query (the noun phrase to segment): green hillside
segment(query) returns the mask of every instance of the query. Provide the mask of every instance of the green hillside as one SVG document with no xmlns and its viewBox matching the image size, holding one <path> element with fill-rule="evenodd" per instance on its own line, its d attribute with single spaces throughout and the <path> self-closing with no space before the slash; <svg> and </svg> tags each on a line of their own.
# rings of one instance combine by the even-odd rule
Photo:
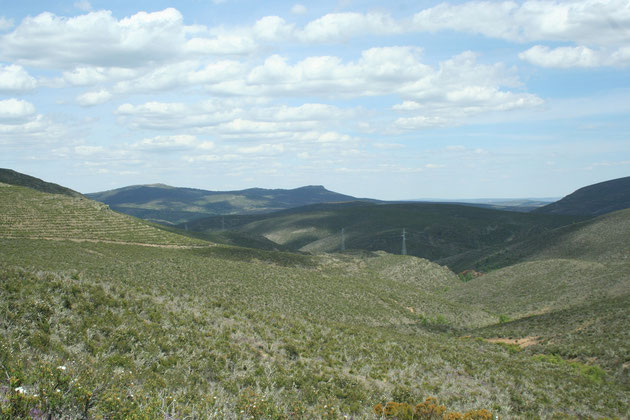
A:
<svg viewBox="0 0 630 420">
<path fill-rule="evenodd" d="M 306 205 L 314 203 L 352 201 L 357 198 L 329 191 L 321 186 L 310 186 L 298 188 L 292 190 L 255 188 L 237 191 L 211 191 L 188 188 L 178 188 L 160 184 L 132 186 L 103 192 L 87 194 L 89 198 L 108 204 L 114 210 L 137 217 L 160 223 L 173 224 L 182 223 L 210 215 L 263 213 Z"/>
<path fill-rule="evenodd" d="M 105 205 L 88 199 L 82 196 L 76 197 L 58 194 L 48 194 L 29 188 L 4 184 L 0 184 L 0 238 L 38 238 L 52 240 L 71 240 L 123 242 L 162 245 L 191 245 L 208 244 L 207 242 L 186 237 L 158 229 L 147 222 L 114 212 Z"/>
<path fill-rule="evenodd" d="M 619 359 L 628 344 L 627 335 L 620 334 L 613 339 L 617 353 L 595 342 L 617 332 L 628 313 L 626 302 L 610 293 L 599 297 L 610 303 L 606 317 L 596 306 L 583 313 L 582 322 L 595 321 L 587 336 L 566 336 L 554 347 L 522 351 L 476 338 L 500 334 L 489 329 L 509 326 L 495 308 L 498 297 L 486 300 L 483 293 L 460 299 L 459 289 L 471 287 L 446 268 L 422 259 L 376 252 L 308 255 L 225 246 L 149 246 L 145 244 L 189 244 L 202 242 L 153 227 L 88 200 L 47 194 L 20 187 L 2 186 L 0 255 L 0 413 L 3 418 L 320 418 L 379 418 L 372 407 L 392 401 L 416 405 L 433 395 L 450 410 L 461 412 L 486 409 L 503 419 L 624 417 L 630 407 L 630 389 L 619 373 Z M 588 270 L 574 270 L 578 287 L 599 284 L 598 294 L 614 282 L 592 277 Z M 581 306 L 549 301 L 549 314 L 560 318 Z M 546 328 L 550 321 L 531 322 L 532 328 Z M 567 350 L 575 347 L 579 361 Z M 590 348 L 590 360 L 580 346 Z M 605 323 L 617 319 L 612 330 Z"/>
<path fill-rule="evenodd" d="M 475 252 L 485 254 L 503 246 L 585 218 L 573 216 L 543 215 L 494 210 L 460 205 L 425 203 L 379 204 L 355 202 L 349 203 L 313 205 L 266 215 L 210 217 L 187 223 L 188 230 L 211 232 L 224 228 L 233 230 L 237 232 L 263 236 L 279 244 L 304 251 L 317 252 L 335 252 L 341 249 L 341 229 L 344 229 L 346 249 L 379 250 L 400 254 L 402 247 L 402 232 L 404 227 L 406 234 L 406 246 L 408 254 L 439 261 L 449 258 L 448 264 L 458 267 L 458 258 L 469 258 L 469 254 Z"/>
<path fill-rule="evenodd" d="M 596 262 L 617 261 L 626 260 L 630 250 L 630 245 L 627 239 L 630 234 L 630 208 L 608 214 L 592 219 L 551 230 L 516 243 L 507 245 L 496 249 L 492 252 L 480 253 L 470 253 L 460 258 L 457 264 L 461 267 L 470 267 L 482 271 L 488 271 L 525 261 L 552 258 L 565 258 L 578 259 Z"/>
<path fill-rule="evenodd" d="M 74 190 L 52 183 L 46 182 L 40 179 L 24 174 L 8 169 L 0 168 L 0 183 L 12 185 L 28 187 L 43 192 L 53 194 L 61 194 L 73 197 L 81 197 L 82 195 Z"/>
<path fill-rule="evenodd" d="M 625 177 L 591 185 L 581 188 L 558 201 L 534 210 L 534 212 L 552 214 L 581 215 L 597 216 L 630 207 L 630 177 Z"/>
<path fill-rule="evenodd" d="M 630 316 L 630 209 L 612 213 L 574 225 L 558 229 L 528 240 L 497 256 L 492 256 L 490 260 L 516 263 L 471 280 L 460 287 L 449 290 L 448 297 L 462 303 L 476 302 L 478 308 L 500 317 L 506 322 L 471 331 L 473 335 L 489 338 L 496 337 L 514 340 L 532 339 L 535 345 L 526 349 L 531 354 L 554 355 L 584 363 L 602 365 L 621 382 L 630 385 L 630 335 L 627 328 Z"/>
</svg>

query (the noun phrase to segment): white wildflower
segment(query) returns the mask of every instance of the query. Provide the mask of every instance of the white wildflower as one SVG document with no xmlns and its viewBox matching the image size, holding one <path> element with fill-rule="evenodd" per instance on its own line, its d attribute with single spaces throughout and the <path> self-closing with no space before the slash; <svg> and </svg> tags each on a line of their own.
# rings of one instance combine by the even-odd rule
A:
<svg viewBox="0 0 630 420">
<path fill-rule="evenodd" d="M 20 386 L 16 388 L 15 387 L 15 392 L 19 393 L 20 394 L 26 394 L 26 393 L 25 389 L 21 386 Z"/>
</svg>

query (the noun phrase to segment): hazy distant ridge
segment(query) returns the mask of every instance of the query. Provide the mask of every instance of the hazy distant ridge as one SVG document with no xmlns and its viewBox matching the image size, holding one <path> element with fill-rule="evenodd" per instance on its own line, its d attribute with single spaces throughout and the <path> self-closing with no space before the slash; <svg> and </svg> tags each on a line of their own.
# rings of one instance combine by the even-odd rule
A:
<svg viewBox="0 0 630 420">
<path fill-rule="evenodd" d="M 355 201 L 359 199 L 354 197 L 330 191 L 322 186 L 307 186 L 294 189 L 270 189 L 256 188 L 234 191 L 214 191 L 199 189 L 173 187 L 161 184 L 131 186 L 108 191 L 86 194 L 90 198 L 108 204 L 111 208 L 124 213 L 156 222 L 173 224 L 185 222 L 207 216 L 229 214 L 250 214 L 265 213 L 317 203 Z"/>
</svg>

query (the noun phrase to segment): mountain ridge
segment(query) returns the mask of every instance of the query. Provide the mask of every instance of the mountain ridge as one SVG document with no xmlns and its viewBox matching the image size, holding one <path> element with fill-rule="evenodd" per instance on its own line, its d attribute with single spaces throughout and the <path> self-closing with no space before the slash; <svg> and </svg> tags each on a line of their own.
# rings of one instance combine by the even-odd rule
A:
<svg viewBox="0 0 630 420">
<path fill-rule="evenodd" d="M 161 184 L 129 186 L 107 191 L 85 194 L 90 198 L 108 204 L 114 210 L 159 223 L 170 224 L 183 223 L 206 216 L 218 215 L 267 213 L 305 205 L 329 202 L 342 202 L 362 200 L 369 201 L 378 201 L 370 199 L 362 199 L 328 190 L 323 185 L 309 185 L 291 189 L 282 189 L 250 188 L 242 190 L 219 191 L 169 186 Z"/>
<path fill-rule="evenodd" d="M 579 215 L 597 216 L 630 207 L 630 176 L 601 182 L 583 187 L 555 202 L 534 210 L 532 212 L 541 213 Z"/>
<path fill-rule="evenodd" d="M 53 194 L 61 194 L 73 197 L 83 197 L 82 194 L 69 188 L 53 183 L 44 181 L 38 178 L 28 175 L 6 168 L 0 168 L 0 182 L 11 185 L 23 186 L 40 191 Z"/>
</svg>

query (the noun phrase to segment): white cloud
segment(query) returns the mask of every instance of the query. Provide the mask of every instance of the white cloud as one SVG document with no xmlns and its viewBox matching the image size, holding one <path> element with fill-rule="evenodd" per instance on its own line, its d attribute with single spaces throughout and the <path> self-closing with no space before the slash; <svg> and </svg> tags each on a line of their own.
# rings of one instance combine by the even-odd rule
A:
<svg viewBox="0 0 630 420">
<path fill-rule="evenodd" d="M 29 102 L 22 100 L 12 98 L 5 100 L 0 100 L 0 123 L 7 123 L 12 124 L 23 123 L 30 120 L 35 116 L 36 112 L 35 106 Z"/>
<path fill-rule="evenodd" d="M 37 81 L 31 76 L 28 73 L 22 66 L 16 65 L 10 65 L 4 66 L 0 64 L 0 93 L 17 93 L 32 90 L 37 86 Z"/>
<path fill-rule="evenodd" d="M 422 10 L 414 15 L 412 21 L 412 29 L 426 31 L 451 30 L 481 34 L 490 37 L 522 42 L 541 41 L 562 41 L 575 42 L 580 44 L 613 45 L 627 44 L 630 40 L 630 33 L 625 29 L 630 23 L 630 4 L 625 0 L 597 0 L 555 1 L 551 2 L 535 0 L 530 0 L 520 3 L 509 1 L 498 2 L 482 1 L 471 1 L 459 4 L 442 3 L 434 7 Z"/>
<path fill-rule="evenodd" d="M 630 47 L 620 48 L 614 51 L 606 52 L 598 50 L 594 50 L 585 46 L 567 47 L 560 47 L 552 49 L 545 46 L 537 45 L 519 54 L 519 58 L 541 67 L 558 68 L 583 67 L 588 68 L 606 66 L 626 66 L 630 65 Z"/>
<path fill-rule="evenodd" d="M 143 128 L 163 130 L 184 129 L 196 130 L 196 133 L 213 134 L 224 138 L 247 137 L 270 138 L 289 137 L 295 133 L 308 132 L 324 127 L 330 128 L 339 125 L 348 125 L 348 121 L 355 115 L 355 110 L 346 110 L 326 104 L 309 103 L 294 107 L 284 106 L 272 106 L 256 101 L 224 99 L 226 100 L 210 100 L 194 104 L 149 102 L 140 105 L 124 104 L 118 107 L 117 111 L 122 123 L 134 128 Z"/>
<path fill-rule="evenodd" d="M 288 23 L 283 19 L 277 16 L 268 16 L 260 19 L 256 22 L 253 28 L 253 32 L 257 39 L 265 41 L 289 41 L 293 35 L 294 29 L 294 25 Z"/>
<path fill-rule="evenodd" d="M 344 13 L 331 13 L 308 23 L 303 30 L 297 34 L 298 38 L 306 42 L 325 42 L 342 41 L 360 35 L 389 35 L 403 32 L 401 26 L 390 15 L 381 13 L 369 13 L 365 14 L 350 12 Z"/>
<path fill-rule="evenodd" d="M 192 105 L 181 103 L 166 103 L 153 101 L 141 105 L 123 104 L 118 107 L 116 113 L 121 118 L 121 122 L 127 124 L 132 128 L 138 128 L 166 130 L 207 127 L 215 126 L 223 122 L 231 121 L 238 116 L 240 112 L 238 108 L 227 106 L 220 102 L 208 101 Z"/>
<path fill-rule="evenodd" d="M 78 103 L 83 106 L 92 106 L 105 103 L 110 100 L 114 96 L 106 90 L 102 89 L 98 91 L 87 92 L 76 97 Z"/>
<path fill-rule="evenodd" d="M 206 38 L 198 37 L 188 40 L 183 47 L 184 51 L 191 54 L 216 55 L 242 55 L 254 52 L 258 46 L 254 39 L 249 35 L 245 34 L 241 35 L 237 34 L 226 34 L 212 38 Z"/>
<path fill-rule="evenodd" d="M 399 118 L 394 122 L 394 127 L 405 130 L 418 130 L 431 127 L 439 127 L 448 125 L 449 120 L 443 117 L 437 116 L 426 116 L 422 115 L 413 117 Z"/>
<path fill-rule="evenodd" d="M 56 124 L 41 114 L 37 114 L 35 106 L 29 102 L 22 100 L 11 98 L 12 99 L 0 100 L 0 144 L 10 146 L 16 148 L 28 148 L 35 144 L 42 144 L 60 140 L 68 135 L 68 131 L 66 127 Z"/>
<path fill-rule="evenodd" d="M 245 154 L 268 155 L 274 155 L 278 154 L 283 153 L 285 149 L 283 144 L 271 144 L 265 143 L 254 146 L 240 147 L 236 149 L 239 153 Z"/>
<path fill-rule="evenodd" d="M 103 146 L 99 146 L 79 145 L 81 146 L 75 146 L 73 149 L 76 154 L 82 156 L 86 156 L 99 155 L 107 151 L 106 150 Z"/>
<path fill-rule="evenodd" d="M 291 13 L 298 15 L 302 15 L 307 13 L 308 11 L 307 7 L 301 4 L 294 4 L 291 9 Z"/>
<path fill-rule="evenodd" d="M 60 17 L 48 12 L 32 17 L 26 17 L 11 33 L 0 36 L 0 57 L 27 65 L 46 68 L 72 68 L 80 66 L 94 66 L 131 68 L 164 62 L 178 56 L 185 39 L 185 32 L 182 15 L 175 9 L 169 8 L 161 11 L 151 13 L 139 12 L 129 17 L 118 20 L 108 11 L 98 11 L 70 18 Z"/>
<path fill-rule="evenodd" d="M 156 136 L 158 137 L 144 139 L 134 144 L 133 147 L 140 150 L 158 152 L 172 152 L 176 151 L 189 150 L 197 147 L 199 143 L 195 135 L 172 135 L 170 136 Z M 209 147 L 203 147 L 207 149 Z"/>
<path fill-rule="evenodd" d="M 93 67 L 77 67 L 70 71 L 64 71 L 62 74 L 63 81 L 74 86 L 84 86 L 124 79 L 127 79 L 135 77 L 139 74 L 138 70 L 115 67 L 105 67 L 95 66 Z"/>
</svg>

